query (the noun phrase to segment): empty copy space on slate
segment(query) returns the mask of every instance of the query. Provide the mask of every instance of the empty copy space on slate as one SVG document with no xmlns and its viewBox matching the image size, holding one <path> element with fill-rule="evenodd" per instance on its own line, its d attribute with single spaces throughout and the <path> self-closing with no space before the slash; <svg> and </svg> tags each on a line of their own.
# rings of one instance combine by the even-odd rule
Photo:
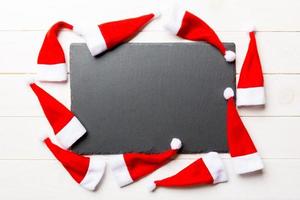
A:
<svg viewBox="0 0 300 200">
<path fill-rule="evenodd" d="M 235 64 L 226 62 L 222 55 L 215 48 L 207 43 L 129 43 L 120 46 L 97 57 L 93 58 L 85 44 L 72 44 L 70 51 L 71 85 L 71 98 L 72 109 L 89 132 L 71 148 L 75 151 L 84 154 L 112 154 L 128 152 L 159 152 L 169 148 L 170 138 L 177 137 L 183 141 L 183 153 L 195 153 L 211 151 L 227 152 L 226 129 L 226 102 L 223 97 L 223 90 L 229 86 L 235 89 Z M 234 43 L 226 43 L 226 48 L 234 50 Z"/>
</svg>

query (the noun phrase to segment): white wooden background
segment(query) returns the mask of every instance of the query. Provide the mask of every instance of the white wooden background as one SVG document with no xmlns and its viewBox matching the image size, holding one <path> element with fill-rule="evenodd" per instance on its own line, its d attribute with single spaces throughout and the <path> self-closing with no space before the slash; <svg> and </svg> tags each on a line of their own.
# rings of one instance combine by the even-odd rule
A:
<svg viewBox="0 0 300 200">
<path fill-rule="evenodd" d="M 29 76 L 34 76 L 36 59 L 38 51 L 48 27 L 57 20 L 65 20 L 71 23 L 76 22 L 97 22 L 136 16 L 154 8 L 162 10 L 162 18 L 151 23 L 133 42 L 178 42 L 182 41 L 162 30 L 162 24 L 175 0 L 91 0 L 87 1 L 81 0 L 2 0 L 0 4 L 0 199 L 23 200 L 46 199 L 127 199 L 300 199 L 299 181 L 300 177 L 300 34 L 300 0 L 193 0 L 185 1 L 185 5 L 192 11 L 198 14 L 217 30 L 223 41 L 235 42 L 237 47 L 237 77 L 248 45 L 248 36 L 245 31 L 248 24 L 255 24 L 258 29 L 257 40 L 263 66 L 267 91 L 267 105 L 265 109 L 241 109 L 240 113 L 256 144 L 265 162 L 265 170 L 263 174 L 256 174 L 245 176 L 239 176 L 233 173 L 232 167 L 227 154 L 222 155 L 229 173 L 230 182 L 216 186 L 177 190 L 167 189 L 159 189 L 154 193 L 149 193 L 146 189 L 146 182 L 155 177 L 164 177 L 177 171 L 193 161 L 198 155 L 184 155 L 159 170 L 150 176 L 126 188 L 119 189 L 108 169 L 97 192 L 92 193 L 84 190 L 78 186 L 42 145 L 38 139 L 38 135 L 45 131 L 51 133 L 51 129 L 46 121 L 35 97 L 26 84 Z M 70 105 L 70 91 L 69 84 L 60 85 L 47 83 L 42 85 L 56 97 L 66 104 Z M 66 51 L 72 42 L 81 42 L 81 39 L 69 32 L 64 32 L 60 38 Z"/>
</svg>

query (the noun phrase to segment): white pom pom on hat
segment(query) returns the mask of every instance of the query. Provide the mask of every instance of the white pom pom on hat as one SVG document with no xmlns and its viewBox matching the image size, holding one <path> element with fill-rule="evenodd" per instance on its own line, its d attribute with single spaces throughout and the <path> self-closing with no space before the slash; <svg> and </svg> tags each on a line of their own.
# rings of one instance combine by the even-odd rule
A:
<svg viewBox="0 0 300 200">
<path fill-rule="evenodd" d="M 228 49 L 225 53 L 224 57 L 227 62 L 231 62 L 235 61 L 236 57 L 236 56 L 235 52 L 229 50 Z"/>
<path fill-rule="evenodd" d="M 250 26 L 246 27 L 246 32 L 251 32 L 256 31 L 256 29 L 255 25 L 248 25 Z"/>
<path fill-rule="evenodd" d="M 266 101 L 265 86 L 263 72 L 262 64 L 260 60 L 257 43 L 256 39 L 256 35 L 254 31 L 246 33 L 249 38 L 248 49 L 243 62 L 236 90 L 236 104 L 238 107 L 243 106 L 258 106 L 265 105 Z"/>
<path fill-rule="evenodd" d="M 161 14 L 159 10 L 155 10 L 151 12 L 154 14 L 154 18 L 158 18 L 162 15 Z"/>
<path fill-rule="evenodd" d="M 226 100 L 234 96 L 234 92 L 232 88 L 228 87 L 224 90 L 223 95 Z"/>
<path fill-rule="evenodd" d="M 43 141 L 49 137 L 49 135 L 47 133 L 43 132 L 39 134 L 39 139 L 41 142 L 45 142 Z"/>
<path fill-rule="evenodd" d="M 156 185 L 154 181 L 150 182 L 147 186 L 148 190 L 151 192 L 152 192 L 156 189 Z"/>
<path fill-rule="evenodd" d="M 182 144 L 181 140 L 177 138 L 173 138 L 170 144 L 172 150 L 177 150 L 181 148 L 182 146 Z"/>
<path fill-rule="evenodd" d="M 226 171 L 223 163 L 218 153 L 214 152 L 209 152 L 209 153 L 198 159 L 174 175 L 165 178 L 160 180 L 154 180 L 151 184 L 147 185 L 148 189 L 152 191 L 159 187 L 189 187 L 199 185 L 215 184 L 225 182 L 228 180 Z"/>
<path fill-rule="evenodd" d="M 144 153 L 126 153 L 117 155 L 110 159 L 110 167 L 120 187 L 123 187 L 132 183 L 138 180 L 151 173 L 159 168 L 163 165 L 172 160 L 178 153 L 177 149 L 179 149 L 182 145 L 181 141 L 177 138 L 173 138 L 170 144 L 171 149 L 169 148 L 163 152 L 146 154 Z M 150 189 L 156 187 L 151 184 Z"/>
<path fill-rule="evenodd" d="M 26 82 L 28 86 L 29 86 L 34 83 L 35 83 L 35 79 L 31 76 L 29 76 L 26 78 Z"/>
</svg>

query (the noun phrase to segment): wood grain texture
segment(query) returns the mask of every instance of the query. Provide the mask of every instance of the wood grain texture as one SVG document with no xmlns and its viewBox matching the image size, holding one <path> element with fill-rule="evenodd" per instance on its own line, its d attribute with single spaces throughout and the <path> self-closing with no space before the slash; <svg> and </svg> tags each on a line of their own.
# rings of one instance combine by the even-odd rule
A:
<svg viewBox="0 0 300 200">
<path fill-rule="evenodd" d="M 25 1 L 11 0 L 1 5 L 0 22 L 0 30 L 41 30 L 46 29 L 54 22 L 63 19 L 69 22 L 74 23 L 82 22 L 83 23 L 99 22 L 111 20 L 115 20 L 127 17 L 132 17 L 156 10 L 158 10 L 162 13 L 161 18 L 145 29 L 149 30 L 162 30 L 161 23 L 167 18 L 176 2 L 176 0 L 163 0 L 165 1 L 154 0 L 150 1 L 146 0 L 113 0 L 107 1 L 90 0 L 88 3 L 80 0 L 66 1 L 63 3 L 59 0 L 29 0 Z M 299 14 L 300 2 L 297 0 L 267 0 L 263 1 L 257 0 L 247 0 L 243 1 L 235 0 L 191 0 L 179 5 L 188 9 L 199 15 L 218 31 L 235 31 L 246 30 L 249 24 L 254 24 L 259 31 L 300 31 Z"/>
</svg>

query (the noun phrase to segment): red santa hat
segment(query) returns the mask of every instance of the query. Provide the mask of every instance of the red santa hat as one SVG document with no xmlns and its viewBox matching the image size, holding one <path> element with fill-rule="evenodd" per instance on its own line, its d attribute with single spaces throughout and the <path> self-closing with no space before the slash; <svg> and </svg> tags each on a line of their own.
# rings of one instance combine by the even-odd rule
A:
<svg viewBox="0 0 300 200">
<path fill-rule="evenodd" d="M 166 163 L 177 154 L 177 150 L 181 148 L 182 144 L 180 140 L 176 138 L 173 138 L 170 145 L 171 149 L 161 153 L 154 154 L 132 153 L 127 153 L 116 156 L 110 160 L 110 166 L 118 184 L 121 188 L 147 175 L 151 173 Z"/>
<path fill-rule="evenodd" d="M 95 56 L 122 43 L 127 41 L 137 34 L 143 27 L 153 19 L 156 15 L 152 13 L 145 15 L 134 18 L 132 18 L 104 23 L 97 26 L 86 27 L 82 26 L 74 26 L 74 32 L 78 33 L 79 35 L 83 36 L 92 55 Z"/>
<path fill-rule="evenodd" d="M 104 173 L 105 169 L 105 162 L 97 157 L 92 156 L 88 157 L 82 156 L 67 150 L 65 150 L 54 144 L 53 144 L 49 138 L 45 138 L 44 142 L 48 148 L 53 154 L 56 158 L 64 167 L 77 183 L 82 187 L 88 190 L 94 190 L 100 181 Z"/>
<path fill-rule="evenodd" d="M 229 152 L 232 158 L 234 168 L 237 174 L 242 174 L 247 173 L 263 169 L 263 164 L 262 160 L 257 151 L 255 146 L 246 129 L 237 111 L 235 103 L 233 98 L 234 94 L 233 90 L 230 88 L 226 88 L 224 92 L 224 98 L 227 99 L 227 140 L 228 144 Z"/>
<path fill-rule="evenodd" d="M 214 184 L 225 182 L 228 180 L 224 166 L 217 152 L 210 152 L 194 162 L 176 174 L 170 177 L 161 180 L 157 180 L 153 182 L 149 185 L 149 190 L 152 191 L 157 187 L 185 187 L 201 185 Z"/>
<path fill-rule="evenodd" d="M 58 36 L 59 32 L 63 29 L 67 29 L 72 30 L 73 26 L 65 22 L 61 21 L 54 24 L 48 31 L 46 35 L 38 56 L 37 65 L 38 63 L 37 79 L 41 81 L 58 82 L 62 82 L 67 80 L 67 67 L 64 52 L 58 40 Z"/>
<path fill-rule="evenodd" d="M 250 40 L 247 53 L 242 67 L 240 76 L 237 88 L 237 106 L 263 105 L 265 104 L 265 98 L 264 81 L 262 69 L 258 52 L 256 42 L 255 35 L 255 31 L 249 32 Z"/>
<path fill-rule="evenodd" d="M 64 148 L 68 148 L 87 132 L 84 127 L 73 113 L 57 100 L 37 85 L 35 83 L 31 83 L 30 86 L 37 97 L 44 112 L 47 119 L 52 127 L 58 141 Z"/>
<path fill-rule="evenodd" d="M 166 28 L 172 33 L 184 39 L 195 41 L 204 41 L 212 45 L 218 49 L 224 57 L 227 62 L 233 62 L 235 59 L 235 54 L 233 51 L 227 50 L 213 29 L 201 19 L 195 15 L 188 11 L 182 10 L 183 9 L 178 9 L 177 11 L 173 13 L 172 18 L 169 23 L 166 24 Z"/>
</svg>

